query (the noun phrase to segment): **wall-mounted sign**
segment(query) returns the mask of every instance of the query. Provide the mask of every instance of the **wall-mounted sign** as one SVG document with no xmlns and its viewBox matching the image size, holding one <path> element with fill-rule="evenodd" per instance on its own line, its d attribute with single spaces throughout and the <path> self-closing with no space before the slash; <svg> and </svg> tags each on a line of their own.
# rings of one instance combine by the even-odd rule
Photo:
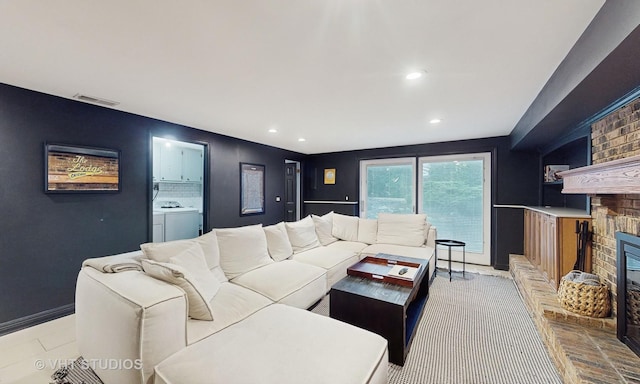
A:
<svg viewBox="0 0 640 384">
<path fill-rule="evenodd" d="M 335 184 L 336 178 L 336 169 L 324 169 L 324 184 Z"/>
<path fill-rule="evenodd" d="M 120 172 L 119 151 L 110 149 L 95 148 L 58 144 L 45 144 L 45 193 L 87 192 L 118 192 L 120 188 Z"/>
</svg>

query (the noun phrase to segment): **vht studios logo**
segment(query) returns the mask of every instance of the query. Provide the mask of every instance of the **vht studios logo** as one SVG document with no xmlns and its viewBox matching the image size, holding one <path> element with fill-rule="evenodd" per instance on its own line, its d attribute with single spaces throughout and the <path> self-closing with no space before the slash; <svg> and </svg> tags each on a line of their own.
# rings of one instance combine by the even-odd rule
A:
<svg viewBox="0 0 640 384">
<path fill-rule="evenodd" d="M 142 369 L 143 365 L 141 359 L 85 359 L 75 360 L 53 359 L 38 359 L 34 361 L 34 366 L 37 370 L 50 369 L 56 370 L 62 368 L 88 370 L 88 369 L 111 370 L 133 369 L 138 370 Z"/>
</svg>

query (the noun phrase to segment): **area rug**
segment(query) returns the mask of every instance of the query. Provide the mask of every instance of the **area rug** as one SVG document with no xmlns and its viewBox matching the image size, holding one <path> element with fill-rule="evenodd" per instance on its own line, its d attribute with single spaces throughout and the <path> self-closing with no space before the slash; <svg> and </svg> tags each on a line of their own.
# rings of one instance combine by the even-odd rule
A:
<svg viewBox="0 0 640 384">
<path fill-rule="evenodd" d="M 523 384 L 562 383 L 557 371 L 550 359 L 531 318 L 511 279 L 467 273 L 464 279 L 457 273 L 450 283 L 445 273 L 435 278 L 430 288 L 430 294 L 404 366 L 389 363 L 389 384 Z M 90 368 L 85 369 L 81 356 L 74 364 L 59 370 L 52 376 L 53 384 L 103 384 Z M 329 295 L 311 310 L 323 316 L 329 316 Z"/>
<path fill-rule="evenodd" d="M 445 273 L 435 278 L 418 328 L 404 366 L 389 363 L 389 384 L 442 384 L 446 383 L 491 384 L 523 384 L 562 383 L 558 373 L 512 280 L 506 278 L 467 273 L 464 279 L 456 273 L 451 283 Z M 329 296 L 326 296 L 312 311 L 322 315 L 329 315 Z"/>
<path fill-rule="evenodd" d="M 81 356 L 72 363 L 55 371 L 51 377 L 53 381 L 49 384 L 103 384 L 103 383 Z"/>
</svg>

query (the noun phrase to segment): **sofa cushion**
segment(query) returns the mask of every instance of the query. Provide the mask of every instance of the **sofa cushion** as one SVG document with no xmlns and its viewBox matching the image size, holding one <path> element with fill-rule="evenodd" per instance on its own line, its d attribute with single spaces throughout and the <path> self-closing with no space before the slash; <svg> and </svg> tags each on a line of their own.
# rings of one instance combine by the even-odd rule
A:
<svg viewBox="0 0 640 384">
<path fill-rule="evenodd" d="M 333 212 L 329 212 L 329 213 L 322 216 L 311 215 L 314 223 L 317 236 L 321 245 L 326 246 L 339 240 L 332 235 L 332 218 Z"/>
<path fill-rule="evenodd" d="M 317 236 L 314 223 L 310 215 L 303 219 L 295 222 L 286 222 L 285 224 L 287 231 L 294 253 L 300 252 L 320 246 L 320 243 Z"/>
<path fill-rule="evenodd" d="M 327 270 L 327 289 L 330 289 L 332 285 L 346 276 L 346 271 L 348 267 L 358 262 L 359 258 L 358 253 L 347 249 L 343 249 L 332 247 L 319 247 L 317 248 L 300 253 L 293 256 L 293 260 L 303 263 L 313 265 Z"/>
<path fill-rule="evenodd" d="M 273 260 L 278 261 L 284 260 L 288 258 L 294 253 L 290 242 L 284 222 L 277 223 L 279 224 L 268 226 L 263 228 L 265 232 L 269 254 Z"/>
<path fill-rule="evenodd" d="M 224 329 L 246 318 L 261 309 L 269 305 L 273 304 L 273 301 L 258 293 L 246 288 L 230 282 L 222 283 L 218 292 L 210 302 L 211 307 L 215 316 L 215 321 L 187 320 L 187 344 L 191 344 L 209 336 L 214 333 Z"/>
<path fill-rule="evenodd" d="M 266 236 L 262 226 L 260 224 L 233 228 L 223 228 L 214 230 L 217 237 L 220 254 L 220 264 L 226 276 L 230 279 L 232 279 L 242 274 L 273 262 L 269 255 L 268 250 Z"/>
<path fill-rule="evenodd" d="M 180 351 L 155 366 L 155 384 L 207 383 L 318 384 L 328 383 L 373 384 L 388 383 L 388 352 L 386 339 L 373 333 L 339 321 L 285 305 L 275 304 L 260 310 L 246 319 Z"/>
<path fill-rule="evenodd" d="M 378 220 L 377 243 L 392 244 L 420 247 L 425 243 L 425 236 L 426 214 L 397 214 L 379 213 Z"/>
<path fill-rule="evenodd" d="M 216 276 L 220 282 L 224 282 L 228 280 L 220 268 L 220 258 L 216 233 L 211 231 L 201 236 L 193 239 L 177 240 L 159 243 L 149 243 L 141 244 L 140 246 L 146 258 L 161 262 L 168 262 L 169 258 L 184 250 L 195 242 L 201 245 L 208 267 Z"/>
<path fill-rule="evenodd" d="M 307 308 L 323 297 L 326 292 L 326 273 L 325 269 L 291 260 L 286 260 L 271 264 L 244 274 L 231 280 L 234 283 L 257 292 L 274 301 L 302 308 Z"/>
<path fill-rule="evenodd" d="M 362 256 L 374 256 L 381 253 L 416 258 L 425 260 L 431 258 L 434 254 L 434 248 L 430 247 L 418 247 L 388 244 L 373 244 L 364 248 L 361 252 Z"/>
<path fill-rule="evenodd" d="M 199 244 L 195 243 L 185 250 L 170 258 L 170 263 L 159 262 L 147 259 L 142 259 L 141 263 L 146 273 L 153 277 L 178 286 L 184 290 L 187 296 L 189 317 L 201 320 L 214 320 L 213 311 L 209 303 L 219 290 L 220 283 L 210 270 L 207 267 L 202 249 Z"/>
<path fill-rule="evenodd" d="M 360 242 L 368 244 L 372 244 L 376 243 L 377 237 L 377 231 L 378 221 L 375 219 L 369 219 L 359 218 L 358 227 L 358 242 Z"/>
<path fill-rule="evenodd" d="M 358 241 L 358 226 L 359 218 L 355 216 L 350 216 L 334 213 L 332 217 L 333 226 L 332 227 L 332 235 L 342 240 L 351 241 Z"/>
<path fill-rule="evenodd" d="M 327 246 L 327 248 L 331 249 L 348 250 L 356 253 L 360 253 L 361 250 L 368 246 L 368 244 L 360 242 L 346 241 L 338 241 Z"/>
</svg>

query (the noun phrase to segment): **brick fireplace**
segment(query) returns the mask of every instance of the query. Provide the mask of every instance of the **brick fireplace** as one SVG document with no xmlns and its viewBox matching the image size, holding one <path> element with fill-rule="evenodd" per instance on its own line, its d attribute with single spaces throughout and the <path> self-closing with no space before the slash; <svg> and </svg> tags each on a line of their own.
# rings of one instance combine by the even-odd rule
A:
<svg viewBox="0 0 640 384">
<path fill-rule="evenodd" d="M 593 224 L 593 262 L 592 270 L 610 287 L 612 294 L 612 305 L 615 317 L 617 299 L 616 295 L 617 283 L 616 272 L 616 243 L 615 232 L 619 231 L 634 235 L 640 236 L 640 192 L 631 194 L 621 194 L 593 195 L 591 201 Z M 640 97 L 613 112 L 591 125 L 592 137 L 592 164 L 600 164 L 640 154 Z"/>
</svg>

